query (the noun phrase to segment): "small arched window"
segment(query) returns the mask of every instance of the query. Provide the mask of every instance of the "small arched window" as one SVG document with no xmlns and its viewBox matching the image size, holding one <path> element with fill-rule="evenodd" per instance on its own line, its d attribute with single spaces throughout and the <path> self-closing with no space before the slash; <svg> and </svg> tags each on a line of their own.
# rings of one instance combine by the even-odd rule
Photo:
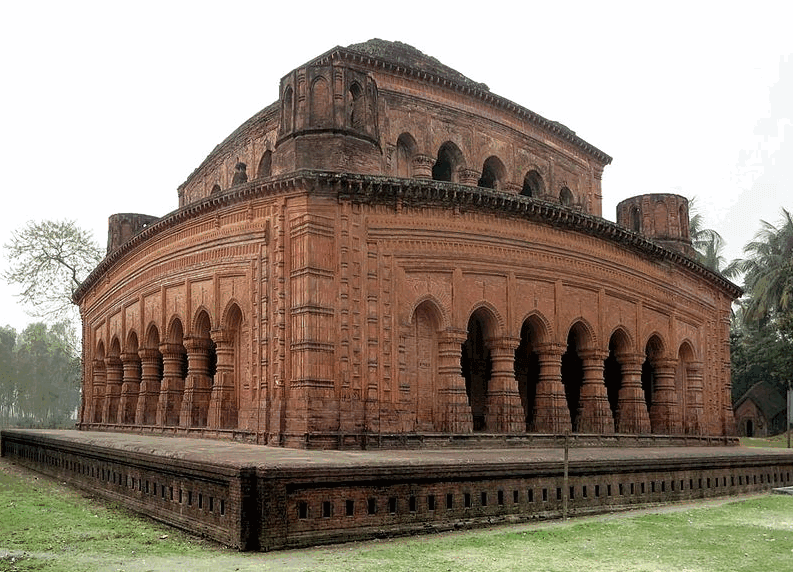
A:
<svg viewBox="0 0 793 572">
<path fill-rule="evenodd" d="M 536 170 L 530 170 L 524 178 L 523 187 L 521 191 L 521 195 L 536 198 L 542 196 L 544 193 L 544 184 L 541 174 Z"/>
<path fill-rule="evenodd" d="M 630 214 L 631 228 L 633 231 L 638 233 L 641 232 L 641 216 L 640 212 L 638 208 L 634 206 L 631 210 Z"/>
<path fill-rule="evenodd" d="M 214 184 L 211 190 L 210 194 L 216 194 L 221 192 L 221 186 L 220 188 L 219 184 Z"/>
<path fill-rule="evenodd" d="M 456 182 L 458 168 L 463 165 L 462 153 L 458 147 L 450 141 L 446 141 L 439 149 L 436 161 L 432 169 L 432 180 L 441 181 Z"/>
<path fill-rule="evenodd" d="M 273 151 L 267 150 L 262 155 L 258 165 L 257 174 L 257 178 L 263 178 L 271 176 L 272 152 Z"/>
<path fill-rule="evenodd" d="M 572 193 L 569 188 L 565 186 L 561 189 L 560 193 L 559 198 L 561 205 L 568 207 L 572 206 L 574 198 Z"/>
<path fill-rule="evenodd" d="M 478 182 L 479 187 L 495 189 L 498 190 L 501 186 L 501 181 L 505 178 L 506 169 L 501 161 L 496 156 L 491 156 L 484 162 L 481 176 Z"/>
<path fill-rule="evenodd" d="M 360 85 L 356 82 L 353 82 L 350 87 L 351 104 L 350 117 L 350 125 L 355 128 L 360 128 L 364 126 L 365 120 L 364 92 Z"/>
<path fill-rule="evenodd" d="M 283 132 L 287 133 L 292 131 L 293 103 L 293 92 L 291 86 L 287 86 L 284 92 L 283 101 L 282 118 Z"/>
</svg>

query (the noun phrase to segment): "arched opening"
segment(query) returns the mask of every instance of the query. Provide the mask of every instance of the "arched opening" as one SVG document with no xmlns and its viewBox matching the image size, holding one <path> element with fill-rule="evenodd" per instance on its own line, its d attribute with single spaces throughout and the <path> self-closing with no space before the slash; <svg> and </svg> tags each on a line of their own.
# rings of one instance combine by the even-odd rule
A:
<svg viewBox="0 0 793 572">
<path fill-rule="evenodd" d="M 617 356 L 628 352 L 630 347 L 630 342 L 625 333 L 621 330 L 617 330 L 612 335 L 609 341 L 609 353 L 604 363 L 604 377 L 609 405 L 615 422 L 615 430 L 617 430 L 619 422 L 619 393 L 622 386 L 623 372 Z"/>
<path fill-rule="evenodd" d="M 656 368 L 655 364 L 658 358 L 660 358 L 663 352 L 663 344 L 658 336 L 653 335 L 648 341 L 645 348 L 645 360 L 642 366 L 642 372 L 641 376 L 642 386 L 648 411 L 650 410 L 652 403 L 652 398 L 655 387 Z"/>
<path fill-rule="evenodd" d="M 365 124 L 365 108 L 364 93 L 362 88 L 359 83 L 353 82 L 350 86 L 350 125 L 354 128 L 363 128 Z"/>
<path fill-rule="evenodd" d="M 579 353 L 587 346 L 588 334 L 584 326 L 579 322 L 570 329 L 567 339 L 567 348 L 562 357 L 561 370 L 563 383 L 572 426 L 575 430 L 578 421 L 581 392 L 584 377 L 583 368 L 583 362 Z"/>
<path fill-rule="evenodd" d="M 687 342 L 683 342 L 680 347 L 678 353 L 678 358 L 675 373 L 675 391 L 677 398 L 677 403 L 675 417 L 682 420 L 685 433 L 691 434 L 698 432 L 697 427 L 697 412 L 691 407 L 697 404 L 689 402 L 689 392 L 690 388 L 689 371 L 695 359 L 695 355 L 692 346 Z"/>
<path fill-rule="evenodd" d="M 212 380 L 215 374 L 217 362 L 215 345 L 210 336 L 211 324 L 207 311 L 201 310 L 197 316 L 193 335 L 189 338 L 188 351 L 188 377 L 180 420 L 180 425 L 188 427 L 206 427 Z"/>
<path fill-rule="evenodd" d="M 484 163 L 481 176 L 478 182 L 479 187 L 495 189 L 497 190 L 501 188 L 506 174 L 506 169 L 501 160 L 495 156 L 490 156 Z"/>
<path fill-rule="evenodd" d="M 447 140 L 439 149 L 436 161 L 432 169 L 432 179 L 438 181 L 457 182 L 457 171 L 463 164 L 463 160 L 462 151 L 453 143 Z"/>
<path fill-rule="evenodd" d="M 545 337 L 544 326 L 535 315 L 524 321 L 521 330 L 520 344 L 515 352 L 514 368 L 522 406 L 524 411 L 527 431 L 533 427 L 536 390 L 540 372 L 539 358 L 537 347 Z"/>
<path fill-rule="evenodd" d="M 136 415 L 136 423 L 143 425 L 153 425 L 156 421 L 157 404 L 159 399 L 163 369 L 163 356 L 159 349 L 160 341 L 158 328 L 152 324 L 149 329 L 146 337 L 145 346 L 141 354 L 141 384 L 138 408 Z"/>
<path fill-rule="evenodd" d="M 669 213 L 667 205 L 665 202 L 658 200 L 655 204 L 654 210 L 655 234 L 656 237 L 669 237 Z"/>
<path fill-rule="evenodd" d="M 633 206 L 630 211 L 630 215 L 631 227 L 633 231 L 637 233 L 641 232 L 641 215 L 638 207 Z"/>
<path fill-rule="evenodd" d="M 266 150 L 262 155 L 259 162 L 257 169 L 257 178 L 263 178 L 270 177 L 272 168 L 272 151 Z"/>
<path fill-rule="evenodd" d="M 680 232 L 682 237 L 688 239 L 690 230 L 689 227 L 689 222 L 687 209 L 685 204 L 681 204 L 679 208 L 679 222 Z"/>
<path fill-rule="evenodd" d="M 309 120 L 311 126 L 316 127 L 324 127 L 328 121 L 330 114 L 331 96 L 328 82 L 323 76 L 319 76 L 313 80 L 311 88 L 311 94 Z"/>
<path fill-rule="evenodd" d="M 221 188 L 219 184 L 217 184 L 217 183 L 213 185 L 211 189 L 210 194 L 216 194 L 221 192 Z"/>
<path fill-rule="evenodd" d="M 745 436 L 748 437 L 753 437 L 754 435 L 754 425 L 752 420 L 747 418 L 745 426 Z"/>
<path fill-rule="evenodd" d="M 104 409 L 104 402 L 106 394 L 106 372 L 104 343 L 100 340 L 97 345 L 93 364 L 92 405 L 93 409 L 92 414 L 92 421 L 95 423 L 101 423 Z"/>
<path fill-rule="evenodd" d="M 465 379 L 468 402 L 471 408 L 474 431 L 486 431 L 488 428 L 486 424 L 488 386 L 492 373 L 492 363 L 490 351 L 485 342 L 490 332 L 488 328 L 491 318 L 486 310 L 481 309 L 474 312 L 469 319 L 467 328 L 468 332 L 467 340 L 462 347 L 461 366 L 462 374 Z"/>
<path fill-rule="evenodd" d="M 524 177 L 523 187 L 521 191 L 521 195 L 536 198 L 540 197 L 545 193 L 543 178 L 537 170 L 530 170 Z"/>
<path fill-rule="evenodd" d="M 241 310 L 235 303 L 227 311 L 221 338 L 217 344 L 213 343 L 210 348 L 211 354 L 215 354 L 215 365 L 210 358 L 209 371 L 212 382 L 212 398 L 215 402 L 216 411 L 213 426 L 226 429 L 237 427 L 238 423 L 239 400 L 241 383 L 242 368 L 242 336 L 243 318 Z"/>
<path fill-rule="evenodd" d="M 293 107 L 293 91 L 291 86 L 287 86 L 284 92 L 283 98 L 282 117 L 282 133 L 288 133 L 292 131 Z"/>
<path fill-rule="evenodd" d="M 140 388 L 141 377 L 140 360 L 138 353 L 138 338 L 136 332 L 132 331 L 128 334 L 124 353 L 122 356 L 123 378 L 120 403 L 120 411 L 119 420 L 121 424 L 129 425 L 134 424 Z"/>
<path fill-rule="evenodd" d="M 119 418 L 119 406 L 120 396 L 123 379 L 123 366 L 121 360 L 121 347 L 118 337 L 113 337 L 105 362 L 106 368 L 106 388 L 105 415 L 102 422 L 109 424 L 116 424 Z"/>
<path fill-rule="evenodd" d="M 413 430 L 426 432 L 436 430 L 436 421 L 434 413 L 434 406 L 438 399 L 437 389 L 438 332 L 440 328 L 439 314 L 436 307 L 430 301 L 425 301 L 418 306 L 414 312 L 411 322 L 410 334 L 406 344 L 408 382 L 410 386 L 411 401 L 415 411 L 415 420 L 407 425 L 413 425 Z"/>
<path fill-rule="evenodd" d="M 417 152 L 417 145 L 413 137 L 408 133 L 402 133 L 397 140 L 395 163 L 395 173 L 396 177 L 409 178 L 413 176 L 412 160 Z"/>
<path fill-rule="evenodd" d="M 167 341 L 161 349 L 163 356 L 163 372 L 161 390 L 156 417 L 157 424 L 167 426 L 179 426 L 180 414 L 186 380 L 188 372 L 188 362 L 184 339 L 182 321 L 178 318 L 174 318 L 169 326 L 167 334 Z"/>
<path fill-rule="evenodd" d="M 559 196 L 559 201 L 562 206 L 569 207 L 573 205 L 574 198 L 572 193 L 570 189 L 566 186 L 561 189 Z"/>
</svg>

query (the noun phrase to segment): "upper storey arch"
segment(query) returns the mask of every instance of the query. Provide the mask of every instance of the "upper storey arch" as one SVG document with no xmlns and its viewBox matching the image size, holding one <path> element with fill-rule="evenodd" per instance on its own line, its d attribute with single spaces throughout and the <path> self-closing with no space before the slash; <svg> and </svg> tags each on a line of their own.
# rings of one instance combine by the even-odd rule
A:
<svg viewBox="0 0 793 572">
<path fill-rule="evenodd" d="M 437 157 L 432 169 L 432 179 L 439 181 L 460 182 L 459 170 L 465 167 L 465 160 L 462 152 L 458 146 L 451 141 L 446 141 L 440 147 L 437 153 Z"/>
</svg>

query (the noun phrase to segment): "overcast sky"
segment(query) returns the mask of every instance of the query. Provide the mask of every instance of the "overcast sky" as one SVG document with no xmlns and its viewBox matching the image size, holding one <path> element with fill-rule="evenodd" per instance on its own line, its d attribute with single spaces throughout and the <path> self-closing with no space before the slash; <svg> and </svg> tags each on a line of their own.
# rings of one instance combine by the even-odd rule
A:
<svg viewBox="0 0 793 572">
<path fill-rule="evenodd" d="M 777 222 L 781 208 L 793 209 L 793 37 L 789 2 L 497 2 L 284 2 L 221 2 L 88 2 L 71 0 L 52 2 L 3 2 L 0 10 L 0 170 L 5 208 L 0 209 L 0 244 L 8 242 L 11 230 L 33 219 L 74 219 L 105 246 L 108 216 L 119 211 L 163 215 L 178 207 L 176 189 L 218 143 L 251 115 L 276 100 L 281 76 L 336 45 L 346 46 L 376 37 L 408 43 L 501 95 L 549 119 L 559 121 L 615 159 L 603 174 L 604 216 L 613 221 L 617 202 L 639 193 L 670 192 L 696 198 L 707 224 L 727 240 L 726 258 L 738 257 L 763 220 Z M 21 329 L 32 320 L 18 306 L 12 290 L 0 285 L 0 322 Z"/>
</svg>

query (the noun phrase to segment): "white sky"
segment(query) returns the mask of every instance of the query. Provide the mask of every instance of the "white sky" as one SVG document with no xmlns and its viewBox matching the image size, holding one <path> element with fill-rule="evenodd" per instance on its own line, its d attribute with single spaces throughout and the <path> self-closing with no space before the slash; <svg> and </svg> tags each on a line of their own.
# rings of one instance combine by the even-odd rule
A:
<svg viewBox="0 0 793 572">
<path fill-rule="evenodd" d="M 789 1 L 581 2 L 428 2 L 311 2 L 266 2 L 100 1 L 8 1 L 0 4 L 0 168 L 5 208 L 0 209 L 0 244 L 8 242 L 11 230 L 30 220 L 73 218 L 105 246 L 108 215 L 119 212 L 137 212 L 161 216 L 177 207 L 176 189 L 218 143 L 251 115 L 276 100 L 281 76 L 336 45 L 346 46 L 376 37 L 408 43 L 501 95 L 552 120 L 560 121 L 615 159 L 603 176 L 604 216 L 614 221 L 616 204 L 626 197 L 649 192 L 672 192 L 696 198 L 708 226 L 719 231 L 727 242 L 726 258 L 738 258 L 763 219 L 777 223 L 781 207 L 793 210 L 793 36 Z M 21 329 L 32 320 L 18 306 L 12 289 L 0 283 L 0 322 Z"/>
</svg>

